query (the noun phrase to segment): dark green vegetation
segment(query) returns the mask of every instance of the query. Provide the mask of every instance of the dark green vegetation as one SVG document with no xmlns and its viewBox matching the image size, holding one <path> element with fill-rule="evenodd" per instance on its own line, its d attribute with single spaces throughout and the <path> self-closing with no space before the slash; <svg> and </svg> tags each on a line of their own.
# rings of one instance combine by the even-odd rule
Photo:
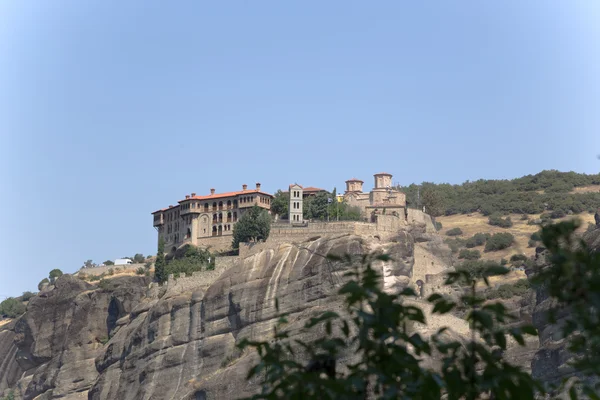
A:
<svg viewBox="0 0 600 400">
<path fill-rule="evenodd" d="M 467 308 L 466 318 L 475 334 L 461 342 L 442 328 L 430 337 L 424 337 L 407 326 L 427 324 L 424 313 L 415 303 L 403 300 L 417 297 L 412 289 L 406 288 L 397 296 L 381 291 L 380 278 L 372 266 L 373 261 L 391 261 L 386 255 L 365 255 L 358 258 L 348 255 L 343 258 L 328 256 L 332 262 L 346 262 L 353 267 L 339 293 L 345 300 L 345 314 L 328 310 L 310 319 L 303 330 L 314 331 L 310 341 L 289 340 L 286 315 L 281 315 L 273 340 L 257 341 L 241 340 L 240 349 L 255 348 L 261 358 L 249 371 L 248 378 L 261 382 L 261 393 L 253 397 L 257 399 L 361 399 L 372 398 L 395 399 L 518 399 L 531 400 L 548 392 L 552 396 L 566 387 L 546 387 L 504 357 L 508 337 L 525 346 L 525 335 L 537 335 L 533 326 L 511 324 L 514 320 L 502 303 L 487 299 L 526 294 L 528 283 L 522 282 L 485 291 L 476 291 L 478 281 L 488 286 L 490 276 L 507 274 L 508 270 L 494 262 L 469 261 L 447 276 L 446 284 L 463 288 L 458 303 L 436 293 L 425 299 L 433 305 L 432 314 L 446 314 L 459 306 Z M 549 267 L 535 271 L 534 285 L 546 288 L 556 310 L 562 310 L 567 322 L 560 328 L 569 345 L 569 350 L 580 355 L 571 362 L 582 377 L 600 378 L 600 254 L 590 252 L 583 243 L 574 238 L 577 223 L 565 222 L 545 228 L 542 235 L 544 245 L 549 251 Z M 566 388 L 573 400 L 582 395 L 596 399 L 600 385 L 588 386 L 592 381 L 578 378 L 569 382 L 574 387 Z M 435 369 L 420 361 L 435 354 L 442 359 L 440 369 Z M 338 368 L 337 361 L 342 358 L 349 361 L 345 368 Z M 572 311 L 565 317 L 564 309 Z"/>
<path fill-rule="evenodd" d="M 111 266 L 114 265 L 114 262 L 110 260 L 105 260 L 103 264 L 107 266 Z"/>
<path fill-rule="evenodd" d="M 495 233 L 487 240 L 484 249 L 485 252 L 488 252 L 500 250 L 510 247 L 514 241 L 514 236 L 509 233 Z"/>
<path fill-rule="evenodd" d="M 513 226 L 513 225 L 512 221 L 510 217 L 503 218 L 500 216 L 496 214 L 493 215 L 488 218 L 488 223 L 493 226 L 498 226 L 504 228 L 509 228 Z"/>
<path fill-rule="evenodd" d="M 491 288 L 485 291 L 483 295 L 486 299 L 491 300 L 500 298 L 503 299 L 508 299 L 517 296 L 523 297 L 527 294 L 531 287 L 530 282 L 526 279 L 522 279 L 514 283 L 505 284 L 501 285 L 497 288 Z"/>
<path fill-rule="evenodd" d="M 14 391 L 10 390 L 6 396 L 0 397 L 0 400 L 14 400 L 15 398 Z"/>
<path fill-rule="evenodd" d="M 41 290 L 43 286 L 43 285 L 51 283 L 50 282 L 48 278 L 45 278 L 41 280 L 38 285 L 38 290 Z"/>
<path fill-rule="evenodd" d="M 463 234 L 463 232 L 461 228 L 456 227 L 456 228 L 451 229 L 446 232 L 446 235 L 449 236 L 458 236 Z"/>
<path fill-rule="evenodd" d="M 54 283 L 57 278 L 63 275 L 63 272 L 59 269 L 54 269 L 49 272 L 49 278 L 51 283 Z"/>
<path fill-rule="evenodd" d="M 198 271 L 214 269 L 215 263 L 215 256 L 206 249 L 201 249 L 192 245 L 185 245 L 174 252 L 165 256 L 164 251 L 164 242 L 161 238 L 159 242 L 154 274 L 155 280 L 161 283 L 166 281 L 171 273 L 177 278 L 182 272 L 189 276 L 194 272 Z M 150 273 L 146 268 L 140 267 L 136 270 L 136 274 L 142 275 Z"/>
<path fill-rule="evenodd" d="M 537 214 L 545 211 L 546 207 L 557 215 L 564 215 L 570 211 L 576 214 L 586 211 L 594 212 L 600 202 L 600 193 L 569 193 L 576 187 L 591 185 L 600 185 L 600 174 L 592 175 L 547 170 L 536 174 L 510 180 L 480 180 L 472 182 L 468 181 L 460 185 L 425 183 L 420 185 L 412 184 L 400 189 L 406 193 L 409 207 L 419 208 L 425 206 L 428 213 L 435 215 L 449 215 L 474 212 L 479 211 L 486 215 L 497 213 Z M 417 202 L 417 192 L 420 188 L 421 201 Z"/>
<path fill-rule="evenodd" d="M 0 303 L 0 316 L 5 316 L 11 318 L 16 318 L 22 314 L 26 311 L 26 307 L 20 299 L 10 297 Z"/>
<path fill-rule="evenodd" d="M 155 281 L 162 282 L 166 281 L 168 276 L 165 271 L 166 263 L 164 252 L 165 246 L 164 240 L 161 238 L 159 241 L 156 260 L 155 263 Z"/>
<path fill-rule="evenodd" d="M 483 245 L 487 242 L 486 241 L 492 236 L 488 233 L 476 233 L 475 235 L 465 241 L 465 247 L 470 248 L 471 248 Z"/>
<path fill-rule="evenodd" d="M 479 250 L 473 250 L 463 249 L 461 250 L 460 250 L 458 258 L 460 259 L 471 260 L 476 260 L 480 258 L 481 258 L 481 254 Z"/>
<path fill-rule="evenodd" d="M 266 210 L 257 206 L 253 206 L 242 214 L 239 220 L 233 227 L 233 236 L 232 249 L 238 249 L 241 242 L 254 242 L 263 241 L 267 239 L 269 235 L 271 226 L 271 218 Z"/>
</svg>

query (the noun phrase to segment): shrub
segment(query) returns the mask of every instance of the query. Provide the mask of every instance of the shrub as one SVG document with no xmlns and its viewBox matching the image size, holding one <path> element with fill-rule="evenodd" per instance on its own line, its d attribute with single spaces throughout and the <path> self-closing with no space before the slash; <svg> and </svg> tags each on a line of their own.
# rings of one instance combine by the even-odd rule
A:
<svg viewBox="0 0 600 400">
<path fill-rule="evenodd" d="M 469 238 L 465 243 L 466 248 L 471 248 L 485 244 L 485 242 L 492 236 L 488 233 L 476 233 L 473 237 Z"/>
<path fill-rule="evenodd" d="M 104 274 L 100 274 L 102 275 L 93 275 L 89 276 L 89 281 L 91 281 L 92 282 L 101 280 L 104 276 Z"/>
<path fill-rule="evenodd" d="M 54 283 L 57 278 L 63 275 L 63 272 L 59 269 L 52 269 L 49 274 L 50 282 L 53 283 Z"/>
<path fill-rule="evenodd" d="M 562 218 L 566 216 L 566 213 L 562 210 L 554 210 L 550 215 L 551 218 L 554 219 Z"/>
<path fill-rule="evenodd" d="M 596 225 L 593 223 L 588 223 L 587 232 L 590 232 L 595 230 L 596 229 Z"/>
<path fill-rule="evenodd" d="M 508 299 L 515 296 L 522 296 L 527 293 L 531 286 L 528 279 L 521 279 L 515 283 L 509 284 L 504 284 L 495 289 L 490 289 L 486 291 L 485 295 L 488 300 L 495 299 L 499 298 Z"/>
<path fill-rule="evenodd" d="M 500 264 L 503 266 L 507 265 L 508 264 L 508 260 L 504 259 L 506 258 L 501 258 Z"/>
<path fill-rule="evenodd" d="M 449 246 L 453 253 L 457 253 L 461 247 L 463 247 L 465 243 L 465 240 L 457 237 L 455 238 L 448 238 L 443 241 Z"/>
<path fill-rule="evenodd" d="M 109 266 L 115 265 L 114 264 L 114 262 L 110 260 L 106 260 L 105 262 L 104 260 L 104 265 Z"/>
<path fill-rule="evenodd" d="M 539 231 L 531 234 L 530 239 L 536 241 L 540 241 L 542 240 L 540 232 Z"/>
<path fill-rule="evenodd" d="M 143 255 L 143 254 L 138 253 L 134 255 L 133 260 L 134 263 L 138 263 L 140 264 L 144 262 L 146 258 Z"/>
<path fill-rule="evenodd" d="M 522 265 L 529 259 L 526 255 L 522 254 L 515 254 L 510 257 L 510 262 L 512 266 L 518 266 Z"/>
<path fill-rule="evenodd" d="M 29 291 L 24 291 L 21 297 L 22 302 L 23 301 L 28 301 L 37 294 L 34 293 Z"/>
<path fill-rule="evenodd" d="M 536 247 L 537 243 L 535 240 L 531 240 L 531 238 L 528 242 L 528 247 L 533 248 L 531 247 Z"/>
<path fill-rule="evenodd" d="M 144 266 L 144 268 L 149 269 L 152 267 L 152 263 L 151 261 L 147 261 Z"/>
<path fill-rule="evenodd" d="M 108 289 L 110 284 L 109 280 L 102 278 L 101 278 L 98 283 L 98 287 L 99 287 L 104 290 L 106 290 Z"/>
<path fill-rule="evenodd" d="M 138 269 L 137 267 L 136 274 L 139 275 L 144 275 L 146 271 L 147 270 L 143 267 L 139 267 Z"/>
<path fill-rule="evenodd" d="M 521 221 L 525 221 L 529 219 L 527 214 L 522 214 L 520 218 Z"/>
<path fill-rule="evenodd" d="M 458 258 L 460 259 L 471 260 L 476 260 L 480 258 L 481 258 L 481 254 L 478 250 L 474 250 L 462 249 L 459 254 Z"/>
<path fill-rule="evenodd" d="M 26 310 L 26 306 L 19 300 L 15 298 L 10 297 L 0 303 L 0 315 L 4 315 L 10 318 L 15 318 L 23 314 Z"/>
<path fill-rule="evenodd" d="M 508 228 L 514 226 L 510 217 L 502 218 L 501 216 L 497 215 L 493 215 L 489 217 L 488 222 L 490 225 L 494 226 L 498 226 L 504 228 Z"/>
<path fill-rule="evenodd" d="M 496 251 L 504 249 L 510 247 L 514 241 L 514 236 L 509 233 L 496 233 L 490 237 L 487 241 L 484 250 L 486 252 Z"/>
<path fill-rule="evenodd" d="M 443 226 L 441 222 L 436 221 L 435 223 L 435 227 L 437 231 L 438 231 L 442 230 Z"/>
<path fill-rule="evenodd" d="M 458 227 L 456 228 L 454 228 L 447 231 L 446 234 L 448 236 L 458 236 L 463 234 L 463 232 L 460 227 L 459 229 Z"/>
<path fill-rule="evenodd" d="M 109 268 L 107 272 L 107 275 L 111 276 L 114 275 L 114 271 L 115 272 L 113 268 Z"/>
<path fill-rule="evenodd" d="M 38 290 L 42 290 L 42 288 L 45 284 L 49 284 L 50 282 L 48 278 L 45 278 L 41 280 L 38 285 Z"/>
</svg>

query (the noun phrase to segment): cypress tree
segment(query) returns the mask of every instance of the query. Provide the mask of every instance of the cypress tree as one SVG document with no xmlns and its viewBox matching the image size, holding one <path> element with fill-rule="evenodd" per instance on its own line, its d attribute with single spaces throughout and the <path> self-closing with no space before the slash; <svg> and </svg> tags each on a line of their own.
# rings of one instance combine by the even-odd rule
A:
<svg viewBox="0 0 600 400">
<path fill-rule="evenodd" d="M 165 270 L 166 264 L 164 253 L 164 241 L 162 238 L 159 240 L 157 256 L 155 264 L 155 280 L 161 283 L 165 281 L 167 278 Z"/>
</svg>

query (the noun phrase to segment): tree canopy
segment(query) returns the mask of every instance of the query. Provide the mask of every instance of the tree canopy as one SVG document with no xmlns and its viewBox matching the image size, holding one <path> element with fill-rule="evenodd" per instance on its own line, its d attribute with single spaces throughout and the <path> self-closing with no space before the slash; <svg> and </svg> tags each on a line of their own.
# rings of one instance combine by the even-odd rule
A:
<svg viewBox="0 0 600 400">
<path fill-rule="evenodd" d="M 251 241 L 263 241 L 267 239 L 269 235 L 271 226 L 271 218 L 267 211 L 264 209 L 255 205 L 243 213 L 238 221 L 233 228 L 233 238 L 232 247 L 235 249 L 239 249 L 239 243 Z"/>
</svg>

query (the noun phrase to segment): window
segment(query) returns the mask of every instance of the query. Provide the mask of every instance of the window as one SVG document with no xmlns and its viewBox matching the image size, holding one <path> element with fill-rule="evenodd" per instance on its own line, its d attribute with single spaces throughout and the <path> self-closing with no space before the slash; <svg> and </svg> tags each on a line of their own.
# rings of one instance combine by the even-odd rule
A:
<svg viewBox="0 0 600 400">
<path fill-rule="evenodd" d="M 204 212 L 208 212 L 209 210 L 209 205 L 210 204 L 206 203 L 204 205 Z"/>
</svg>

